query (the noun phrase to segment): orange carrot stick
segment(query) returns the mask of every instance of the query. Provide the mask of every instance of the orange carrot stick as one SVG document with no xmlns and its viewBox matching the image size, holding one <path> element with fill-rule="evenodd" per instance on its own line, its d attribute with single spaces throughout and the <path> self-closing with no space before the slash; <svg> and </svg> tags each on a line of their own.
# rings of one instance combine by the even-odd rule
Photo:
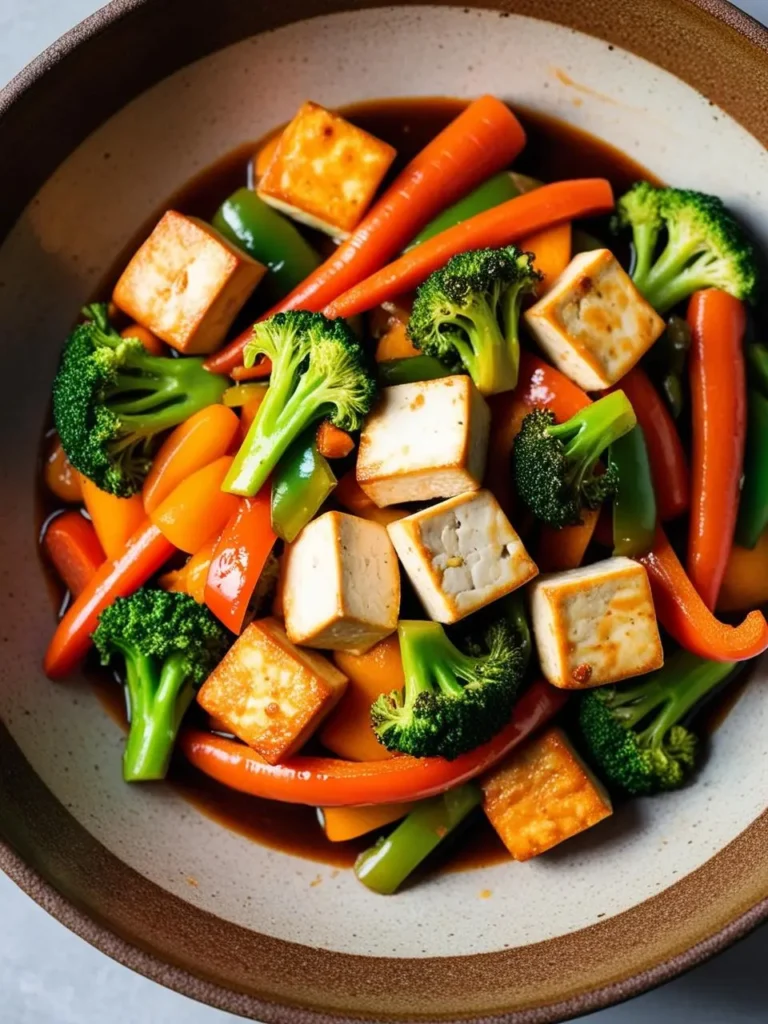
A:
<svg viewBox="0 0 768 1024">
<path fill-rule="evenodd" d="M 151 514 L 166 497 L 184 480 L 199 469 L 224 455 L 228 450 L 239 428 L 239 418 L 233 410 L 222 405 L 211 405 L 197 412 L 172 432 L 158 451 L 144 485 L 142 494 L 144 507 L 147 514 Z"/>
<path fill-rule="evenodd" d="M 318 452 L 326 458 L 331 459 L 344 458 L 355 448 L 354 440 L 347 432 L 335 426 L 329 420 L 324 420 L 319 424 L 316 435 L 316 441 Z"/>
<path fill-rule="evenodd" d="M 108 558 L 116 558 L 123 550 L 128 540 L 145 518 L 145 513 L 141 495 L 137 494 L 127 498 L 121 498 L 100 489 L 89 479 L 81 474 L 80 479 L 83 500 L 102 548 Z"/>
<path fill-rule="evenodd" d="M 542 296 L 549 290 L 556 279 L 565 269 L 570 261 L 572 250 L 572 224 L 568 221 L 544 229 L 526 237 L 519 242 L 519 248 L 526 252 L 532 252 L 535 256 L 534 265 L 544 278 L 537 287 L 537 296 Z"/>
<path fill-rule="evenodd" d="M 52 520 L 45 533 L 43 545 L 57 572 L 68 589 L 76 597 L 84 590 L 104 561 L 105 556 L 92 524 L 78 512 L 68 511 Z"/>
<path fill-rule="evenodd" d="M 152 355 L 159 356 L 163 356 L 167 355 L 167 350 L 165 345 L 158 337 L 145 327 L 137 323 L 133 323 L 121 331 L 121 337 L 126 338 L 135 338 L 140 341 L 147 352 Z"/>
<path fill-rule="evenodd" d="M 599 510 L 583 510 L 582 515 L 582 524 L 555 529 L 542 524 L 539 536 L 536 563 L 541 572 L 565 571 L 579 567 L 595 532 L 599 516 Z"/>
<path fill-rule="evenodd" d="M 394 261 L 352 287 L 326 306 L 322 311 L 331 318 L 352 316 L 366 311 L 397 295 L 415 288 L 456 254 L 471 249 L 499 246 L 519 241 L 532 233 L 565 221 L 610 211 L 615 206 L 611 186 L 606 179 L 580 179 L 553 183 L 512 199 L 448 229 L 412 249 Z"/>
<path fill-rule="evenodd" d="M 411 161 L 375 204 L 352 235 L 338 247 L 332 256 L 269 313 L 292 309 L 318 311 L 378 269 L 406 246 L 435 215 L 455 202 L 487 178 L 509 165 L 525 145 L 525 134 L 519 122 L 506 105 L 492 96 L 483 96 L 473 102 Z M 251 335 L 250 328 L 204 364 L 211 372 L 228 373 L 241 363 L 243 350 Z"/>
</svg>

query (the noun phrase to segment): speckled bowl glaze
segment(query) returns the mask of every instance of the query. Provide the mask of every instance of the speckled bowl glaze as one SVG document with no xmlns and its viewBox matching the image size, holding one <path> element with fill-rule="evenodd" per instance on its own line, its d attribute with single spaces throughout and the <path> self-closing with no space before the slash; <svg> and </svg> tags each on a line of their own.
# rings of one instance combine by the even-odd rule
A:
<svg viewBox="0 0 768 1024">
<path fill-rule="evenodd" d="M 541 860 L 442 876 L 388 900 L 375 897 L 342 872 L 249 843 L 202 816 L 168 787 L 126 787 L 120 780 L 121 734 L 82 679 L 52 686 L 39 669 L 53 616 L 34 548 L 35 451 L 59 346 L 76 310 L 140 224 L 177 186 L 232 148 L 286 119 L 306 95 L 332 106 L 377 96 L 491 93 L 572 122 L 636 156 L 661 178 L 718 193 L 743 214 L 768 246 L 768 214 L 762 193 L 768 168 L 768 34 L 725 2 L 698 0 L 513 0 L 385 6 L 329 0 L 215 0 L 116 0 L 52 47 L 0 95 L 0 148 L 4 164 L 0 209 L 0 378 L 19 383 L 6 390 L 0 408 L 0 518 L 0 865 L 46 909 L 108 954 L 172 988 L 248 1017 L 288 1024 L 359 1019 L 555 1021 L 609 1004 L 673 976 L 726 945 L 768 915 L 767 704 L 763 669 L 714 738 L 714 755 L 691 790 L 626 808 L 607 823 Z"/>
</svg>

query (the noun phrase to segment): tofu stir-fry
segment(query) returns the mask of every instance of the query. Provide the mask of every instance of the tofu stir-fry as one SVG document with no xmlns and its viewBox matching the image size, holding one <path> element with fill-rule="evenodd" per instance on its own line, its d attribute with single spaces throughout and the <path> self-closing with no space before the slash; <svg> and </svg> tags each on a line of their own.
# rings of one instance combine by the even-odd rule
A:
<svg viewBox="0 0 768 1024">
<path fill-rule="evenodd" d="M 756 329 L 757 259 L 741 225 L 719 198 L 642 180 L 617 197 L 607 177 L 545 181 L 517 172 L 527 134 L 508 106 L 488 95 L 467 105 L 421 149 L 407 154 L 340 114 L 310 102 L 256 150 L 245 185 L 204 218 L 180 208 L 165 212 L 119 275 L 110 296 L 98 295 L 65 342 L 52 392 L 53 428 L 44 477 L 55 507 L 43 535 L 43 551 L 70 595 L 44 658 L 52 680 L 98 659 L 125 686 L 130 714 L 122 768 L 127 783 L 164 779 L 182 759 L 221 784 L 262 799 L 317 808 L 317 833 L 336 843 L 365 837 L 354 871 L 370 890 L 393 894 L 434 851 L 484 814 L 515 861 L 533 858 L 611 816 L 614 802 L 663 793 L 693 782 L 703 755 L 702 707 L 768 647 L 768 624 L 759 608 L 768 600 L 768 349 Z"/>
</svg>

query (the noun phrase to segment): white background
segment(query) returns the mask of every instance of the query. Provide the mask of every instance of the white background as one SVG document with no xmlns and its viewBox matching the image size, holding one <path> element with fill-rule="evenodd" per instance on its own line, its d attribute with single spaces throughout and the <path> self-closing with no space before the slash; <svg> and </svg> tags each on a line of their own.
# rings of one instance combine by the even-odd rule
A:
<svg viewBox="0 0 768 1024">
<path fill-rule="evenodd" d="M 239 1019 L 195 1003 L 162 988 L 116 964 L 67 931 L 35 905 L 6 878 L 0 874 L 0 1020 L 5 1024 L 105 1024 L 225 1024 Z M 764 969 L 768 959 L 768 926 L 715 960 L 663 988 L 624 1005 L 582 1019 L 594 1024 L 643 1024 L 675 1022 L 697 1024 L 756 1024 L 767 1020 L 768 980 Z M 42 49 L 99 5 L 92 0 L 0 0 L 0 86 Z M 737 5 L 768 24 L 768 0 L 745 0 Z"/>
</svg>

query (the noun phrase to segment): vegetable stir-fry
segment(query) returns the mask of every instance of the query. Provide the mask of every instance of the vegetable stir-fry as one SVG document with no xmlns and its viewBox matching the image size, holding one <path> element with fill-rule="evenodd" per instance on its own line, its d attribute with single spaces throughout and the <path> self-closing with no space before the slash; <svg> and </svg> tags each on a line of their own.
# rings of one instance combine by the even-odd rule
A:
<svg viewBox="0 0 768 1024">
<path fill-rule="evenodd" d="M 130 716 L 122 770 L 127 783 L 164 779 L 180 757 L 219 783 L 261 799 L 314 806 L 327 842 L 369 839 L 354 868 L 362 885 L 391 895 L 444 843 L 485 815 L 514 861 L 535 857 L 612 815 L 614 802 L 672 791 L 694 781 L 707 741 L 697 719 L 704 702 L 768 648 L 768 624 L 759 607 L 768 600 L 768 346 L 757 330 L 758 261 L 737 220 L 717 197 L 641 180 L 617 198 L 603 177 L 543 182 L 513 169 L 526 143 L 524 128 L 506 104 L 488 95 L 473 102 L 406 164 L 395 147 L 337 113 L 310 102 L 255 156 L 251 180 L 203 218 L 168 210 L 125 267 L 111 294 L 88 306 L 64 345 L 53 389 L 54 436 L 43 476 L 59 511 L 48 518 L 42 548 L 71 596 L 44 656 L 47 675 L 58 680 L 97 656 L 125 685 Z"/>
</svg>

